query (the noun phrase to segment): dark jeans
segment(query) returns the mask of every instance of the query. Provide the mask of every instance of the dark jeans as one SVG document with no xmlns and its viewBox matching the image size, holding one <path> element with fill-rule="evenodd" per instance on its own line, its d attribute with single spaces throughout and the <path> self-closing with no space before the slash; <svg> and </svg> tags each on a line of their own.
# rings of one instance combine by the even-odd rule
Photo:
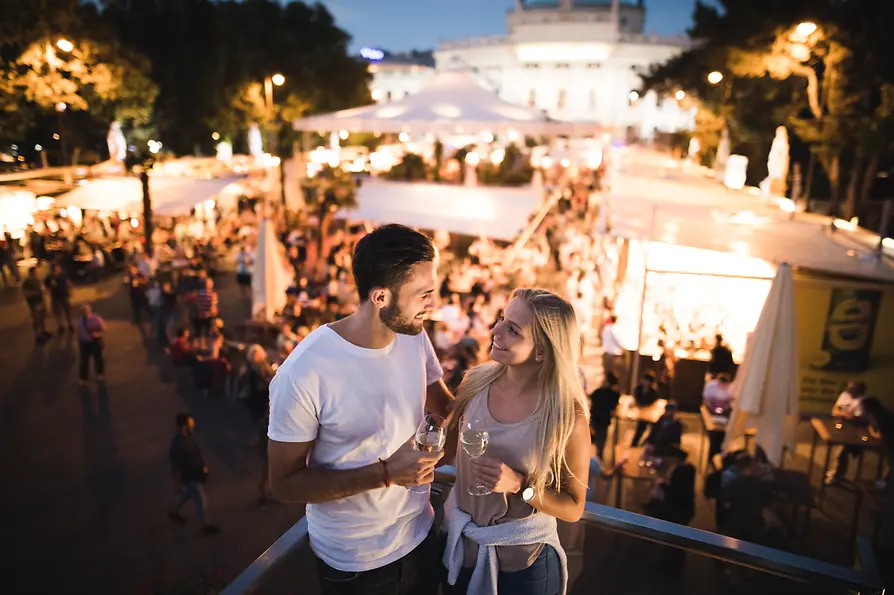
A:
<svg viewBox="0 0 894 595">
<path fill-rule="evenodd" d="M 835 478 L 843 478 L 847 476 L 848 469 L 851 457 L 857 457 L 861 455 L 864 449 L 858 446 L 849 446 L 843 446 L 837 458 L 837 466 L 835 474 Z"/>
<path fill-rule="evenodd" d="M 145 292 L 131 290 L 130 295 L 130 302 L 134 324 L 140 324 L 143 319 L 143 312 L 149 310 L 148 303 Z"/>
<path fill-rule="evenodd" d="M 402 558 L 383 567 L 363 572 L 346 572 L 334 569 L 318 558 L 317 563 L 317 571 L 320 582 L 320 591 L 322 595 L 437 595 L 441 572 L 439 540 L 431 534 L 411 552 Z"/>
<path fill-rule="evenodd" d="M 99 339 L 90 342 L 80 341 L 80 348 L 79 352 L 80 358 L 80 379 L 86 381 L 89 376 L 89 365 L 91 357 L 93 358 L 94 370 L 97 375 L 104 375 L 104 365 L 102 343 Z"/>
<path fill-rule="evenodd" d="M 498 577 L 497 593 L 501 594 L 522 595 L 558 595 L 562 589 L 562 584 L 560 562 L 558 555 L 552 547 L 545 545 L 540 554 L 531 566 L 524 570 L 513 572 L 499 572 Z M 445 595 L 465 595 L 474 569 L 470 568 L 462 568 L 454 586 L 446 585 L 444 591 Z"/>
<path fill-rule="evenodd" d="M 593 442 L 596 448 L 597 455 L 601 461 L 604 461 L 604 449 L 607 439 L 609 429 L 609 425 L 592 425 L 593 433 Z"/>
<path fill-rule="evenodd" d="M 631 443 L 631 447 L 636 447 L 640 445 L 641 440 L 647 429 L 649 429 L 652 424 L 648 422 L 644 421 L 638 421 L 636 427 L 635 433 Z"/>
<path fill-rule="evenodd" d="M 708 463 L 713 465 L 712 462 L 715 455 L 722 453 L 722 448 L 725 437 L 725 430 L 716 430 L 714 431 L 708 432 L 709 444 Z"/>
</svg>

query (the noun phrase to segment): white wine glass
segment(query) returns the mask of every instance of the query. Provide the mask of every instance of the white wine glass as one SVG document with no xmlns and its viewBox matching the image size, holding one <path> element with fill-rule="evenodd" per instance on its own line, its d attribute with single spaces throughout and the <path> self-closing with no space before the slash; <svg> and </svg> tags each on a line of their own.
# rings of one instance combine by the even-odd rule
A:
<svg viewBox="0 0 894 595">
<path fill-rule="evenodd" d="M 443 449 L 446 439 L 446 423 L 444 418 L 434 414 L 426 413 L 417 428 L 415 436 L 415 446 L 417 451 L 428 452 L 439 452 Z M 407 488 L 411 492 L 419 494 L 424 494 L 428 493 L 431 486 L 427 484 L 422 486 L 411 486 Z"/>
<path fill-rule="evenodd" d="M 489 436 L 487 429 L 483 422 L 479 419 L 464 417 L 461 423 L 459 438 L 463 450 L 469 458 L 473 461 L 484 454 L 488 446 Z M 482 496 L 490 494 L 491 490 L 476 480 L 474 484 L 468 487 L 468 494 L 475 496 Z"/>
</svg>

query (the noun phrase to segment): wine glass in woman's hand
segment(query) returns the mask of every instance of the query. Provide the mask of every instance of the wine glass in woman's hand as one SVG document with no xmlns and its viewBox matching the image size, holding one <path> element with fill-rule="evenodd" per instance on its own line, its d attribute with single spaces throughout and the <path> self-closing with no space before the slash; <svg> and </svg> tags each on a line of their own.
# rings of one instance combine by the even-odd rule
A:
<svg viewBox="0 0 894 595">
<path fill-rule="evenodd" d="M 459 438 L 464 452 L 471 458 L 474 467 L 476 460 L 484 454 L 487 448 L 489 437 L 488 431 L 482 421 L 478 419 L 468 417 L 464 417 L 461 422 Z M 469 495 L 481 496 L 486 495 L 491 493 L 491 489 L 481 484 L 481 481 L 476 481 L 474 485 L 469 486 L 468 491 Z"/>
</svg>

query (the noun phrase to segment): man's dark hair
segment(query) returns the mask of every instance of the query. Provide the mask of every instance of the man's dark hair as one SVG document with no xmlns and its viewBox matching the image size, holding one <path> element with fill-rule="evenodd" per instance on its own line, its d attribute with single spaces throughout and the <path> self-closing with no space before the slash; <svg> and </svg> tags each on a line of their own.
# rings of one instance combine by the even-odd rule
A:
<svg viewBox="0 0 894 595">
<path fill-rule="evenodd" d="M 176 426 L 178 430 L 181 430 L 188 426 L 188 421 L 192 418 L 191 414 L 183 412 L 177 414 L 175 420 Z"/>
<path fill-rule="evenodd" d="M 353 273 L 360 300 L 366 300 L 371 290 L 376 287 L 396 289 L 406 282 L 413 266 L 419 263 L 434 261 L 437 252 L 430 239 L 421 233 L 400 224 L 390 224 L 378 228 L 361 239 L 356 245 L 353 256 Z"/>
<path fill-rule="evenodd" d="M 715 340 L 717 345 L 721 345 L 722 344 L 724 339 L 722 335 L 723 334 L 716 334 L 715 336 Z"/>
<path fill-rule="evenodd" d="M 611 386 L 615 386 L 617 385 L 619 381 L 617 376 L 613 373 L 609 371 L 606 375 L 606 380 L 608 385 Z"/>
<path fill-rule="evenodd" d="M 648 371 L 647 372 L 643 374 L 643 380 L 654 381 L 656 377 L 654 373 L 655 372 Z"/>
</svg>

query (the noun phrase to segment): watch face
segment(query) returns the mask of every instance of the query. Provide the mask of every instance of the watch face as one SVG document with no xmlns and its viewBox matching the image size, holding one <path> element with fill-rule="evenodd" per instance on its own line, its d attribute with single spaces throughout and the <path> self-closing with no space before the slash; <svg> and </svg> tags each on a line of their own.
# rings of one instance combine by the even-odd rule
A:
<svg viewBox="0 0 894 595">
<path fill-rule="evenodd" d="M 535 491 L 533 487 L 529 486 L 522 491 L 522 499 L 526 502 L 530 501 L 534 497 Z"/>
</svg>

